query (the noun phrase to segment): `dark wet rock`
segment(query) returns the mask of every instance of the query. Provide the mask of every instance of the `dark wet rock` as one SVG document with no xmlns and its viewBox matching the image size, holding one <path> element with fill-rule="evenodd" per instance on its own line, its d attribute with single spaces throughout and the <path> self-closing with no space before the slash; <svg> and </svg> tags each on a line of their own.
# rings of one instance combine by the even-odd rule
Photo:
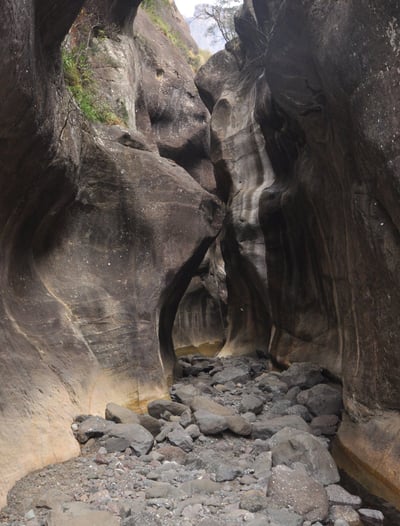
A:
<svg viewBox="0 0 400 526">
<path fill-rule="evenodd" d="M 311 413 L 317 416 L 324 415 L 333 415 L 331 414 L 339 415 L 343 407 L 342 396 L 340 388 L 325 384 L 319 384 L 309 389 L 301 392 L 297 397 L 298 403 L 304 405 L 309 409 Z"/>
<path fill-rule="evenodd" d="M 316 481 L 300 468 L 292 469 L 286 466 L 278 466 L 272 469 L 272 475 L 269 484 L 267 493 L 274 505 L 282 507 L 289 507 L 296 513 L 311 521 L 323 520 L 327 519 L 329 506 L 328 501 L 328 497 L 323 485 Z"/>
</svg>

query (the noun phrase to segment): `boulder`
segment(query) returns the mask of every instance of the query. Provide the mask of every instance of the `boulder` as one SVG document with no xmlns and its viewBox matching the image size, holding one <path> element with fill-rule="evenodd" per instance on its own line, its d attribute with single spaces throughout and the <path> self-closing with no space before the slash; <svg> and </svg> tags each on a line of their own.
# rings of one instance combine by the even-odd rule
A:
<svg viewBox="0 0 400 526">
<path fill-rule="evenodd" d="M 114 429 L 115 423 L 96 416 L 90 416 L 78 424 L 78 428 L 75 434 L 78 441 L 83 444 L 87 442 L 91 438 L 96 438 L 101 437 Z"/>
<path fill-rule="evenodd" d="M 113 428 L 106 434 L 105 446 L 108 451 L 123 451 L 129 447 L 134 451 L 137 456 L 145 455 L 152 449 L 154 441 L 153 435 L 142 426 L 138 424 L 115 424 Z"/>
<path fill-rule="evenodd" d="M 221 371 L 216 373 L 212 378 L 212 384 L 225 384 L 229 382 L 240 383 L 246 383 L 250 378 L 249 369 L 250 368 L 246 366 L 237 367 L 224 367 Z"/>
<path fill-rule="evenodd" d="M 190 406 L 193 411 L 203 410 L 210 412 L 216 415 L 223 416 L 230 416 L 235 414 L 234 410 L 228 407 L 222 405 L 215 402 L 211 399 L 207 397 L 201 396 L 197 396 L 192 399 Z"/>
<path fill-rule="evenodd" d="M 251 412 L 257 415 L 261 413 L 263 409 L 265 400 L 255 395 L 251 394 L 246 394 L 242 397 L 239 409 L 239 413 L 244 413 Z"/>
<path fill-rule="evenodd" d="M 285 416 L 277 417 L 258 421 L 253 424 L 252 433 L 253 438 L 267 439 L 282 429 L 286 427 L 297 429 L 302 431 L 309 432 L 310 428 L 306 422 L 298 415 L 287 415 Z"/>
<path fill-rule="evenodd" d="M 148 404 L 147 408 L 149 415 L 155 418 L 162 418 L 162 414 L 168 413 L 179 416 L 183 414 L 188 408 L 186 405 L 175 402 L 168 400 L 154 400 Z"/>
<path fill-rule="evenodd" d="M 228 429 L 228 423 L 226 417 L 215 414 L 210 412 L 203 409 L 198 409 L 200 410 L 195 411 L 194 416 L 196 422 L 201 432 L 206 435 L 211 435 L 218 434 Z"/>
<path fill-rule="evenodd" d="M 61 508 L 51 511 L 46 519 L 46 526 L 117 526 L 121 525 L 119 519 L 109 512 L 96 510 L 87 504 L 80 502 L 64 503 Z"/>
<path fill-rule="evenodd" d="M 338 482 L 340 478 L 335 462 L 325 446 L 315 437 L 309 433 L 286 427 L 278 432 L 268 441 L 271 449 L 273 465 L 276 466 L 282 464 L 289 466 L 299 463 L 304 465 L 309 475 L 324 485 L 329 485 Z"/>
<path fill-rule="evenodd" d="M 326 487 L 327 494 L 331 505 L 350 506 L 356 509 L 361 508 L 362 501 L 360 497 L 355 495 L 350 494 L 349 492 L 342 487 L 336 484 L 333 484 Z"/>
<path fill-rule="evenodd" d="M 139 424 L 140 422 L 140 417 L 138 414 L 131 410 L 114 403 L 108 403 L 106 407 L 105 414 L 106 419 L 117 423 L 130 424 L 134 423 Z"/>
<path fill-rule="evenodd" d="M 285 371 L 281 374 L 280 379 L 286 383 L 289 389 L 293 387 L 297 386 L 303 389 L 310 388 L 317 384 L 324 382 L 324 378 L 321 371 L 321 367 L 316 364 L 301 362 L 297 363 L 294 363 Z"/>
<path fill-rule="evenodd" d="M 306 520 L 315 521 L 319 520 L 323 521 L 327 518 L 329 506 L 327 494 L 322 484 L 321 484 L 311 477 L 303 470 L 297 467 L 294 469 L 282 465 L 273 468 L 271 477 L 268 488 L 267 494 L 274 506 L 290 508 L 291 510 L 300 515 Z"/>
<path fill-rule="evenodd" d="M 297 402 L 307 407 L 313 415 L 319 416 L 322 415 L 339 415 L 343 406 L 341 388 L 326 384 L 319 384 L 309 389 L 300 392 L 297 397 Z"/>
</svg>

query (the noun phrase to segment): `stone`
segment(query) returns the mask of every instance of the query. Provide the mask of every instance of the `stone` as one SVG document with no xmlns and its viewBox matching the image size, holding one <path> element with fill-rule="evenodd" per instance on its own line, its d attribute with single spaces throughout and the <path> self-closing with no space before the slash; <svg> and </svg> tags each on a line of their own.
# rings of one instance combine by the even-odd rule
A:
<svg viewBox="0 0 400 526">
<path fill-rule="evenodd" d="M 340 389 L 327 384 L 319 384 L 309 389 L 301 392 L 297 397 L 297 403 L 304 405 L 309 409 L 311 413 L 317 416 L 324 415 L 339 415 L 342 409 L 342 395 Z"/>
<path fill-rule="evenodd" d="M 252 434 L 252 426 L 246 419 L 239 415 L 234 415 L 230 416 L 225 417 L 227 424 L 229 430 L 233 433 L 242 436 L 248 436 Z"/>
<path fill-rule="evenodd" d="M 219 416 L 230 416 L 236 413 L 230 408 L 217 403 L 210 398 L 202 396 L 197 396 L 192 399 L 190 406 L 193 411 L 204 410 Z"/>
<path fill-rule="evenodd" d="M 193 440 L 191 436 L 182 428 L 176 428 L 167 434 L 167 438 L 171 445 L 181 448 L 183 451 L 187 452 L 192 451 L 193 447 Z"/>
<path fill-rule="evenodd" d="M 175 462 L 182 465 L 186 464 L 187 455 L 182 449 L 171 445 L 165 445 L 157 449 L 157 452 L 162 456 L 163 460 L 171 462 Z"/>
<path fill-rule="evenodd" d="M 172 498 L 176 499 L 181 496 L 181 492 L 175 487 L 168 483 L 159 482 L 155 482 L 145 491 L 145 498 L 148 499 Z"/>
<path fill-rule="evenodd" d="M 272 467 L 272 452 L 264 452 L 257 455 L 255 459 L 254 466 L 254 475 L 258 478 L 262 478 L 270 475 Z"/>
<path fill-rule="evenodd" d="M 186 433 L 194 440 L 196 439 L 200 436 L 201 432 L 197 424 L 190 424 L 186 429 Z"/>
<path fill-rule="evenodd" d="M 308 473 L 323 485 L 330 485 L 339 481 L 340 477 L 335 462 L 325 446 L 315 437 L 309 433 L 304 432 L 291 428 L 284 428 L 275 434 L 269 441 L 269 445 L 271 449 L 273 466 L 283 464 L 291 467 L 296 463 L 300 463 L 304 465 Z"/>
<path fill-rule="evenodd" d="M 96 438 L 101 437 L 114 429 L 115 424 L 104 419 L 100 417 L 95 416 L 91 416 L 80 423 L 77 431 L 75 435 L 78 441 L 83 444 L 87 442 L 91 438 Z"/>
<path fill-rule="evenodd" d="M 127 424 L 133 423 L 140 424 L 140 418 L 138 414 L 129 409 L 114 403 L 108 403 L 106 407 L 105 414 L 105 418 L 116 423 L 120 423 Z"/>
<path fill-rule="evenodd" d="M 240 501 L 239 505 L 240 509 L 244 509 L 254 513 L 262 510 L 267 508 L 268 504 L 268 500 L 264 492 L 257 490 L 250 490 L 242 493 L 240 497 Z"/>
<path fill-rule="evenodd" d="M 66 502 L 70 501 L 70 496 L 59 490 L 55 488 L 51 488 L 40 494 L 35 501 L 35 506 L 38 508 L 54 509 Z"/>
<path fill-rule="evenodd" d="M 267 518 L 268 522 L 263 524 L 262 526 L 266 524 L 269 526 L 304 526 L 303 519 L 301 516 L 288 510 L 284 509 L 267 509 Z M 317 526 L 315 522 L 313 526 Z"/>
<path fill-rule="evenodd" d="M 177 401 L 187 406 L 190 406 L 191 402 L 195 396 L 199 396 L 201 393 L 200 389 L 190 384 L 183 384 L 185 385 L 180 385 L 173 390 L 172 395 Z"/>
<path fill-rule="evenodd" d="M 246 383 L 250 378 L 249 372 L 249 368 L 245 366 L 239 367 L 226 367 L 221 371 L 215 374 L 212 378 L 212 385 L 219 384 L 225 384 L 229 382 L 240 383 Z"/>
<path fill-rule="evenodd" d="M 309 424 L 312 420 L 312 416 L 307 408 L 303 405 L 299 404 L 294 404 L 296 405 L 292 405 L 286 410 L 286 414 L 291 415 L 297 415 L 299 416 Z"/>
<path fill-rule="evenodd" d="M 159 420 L 149 415 L 143 414 L 145 415 L 139 415 L 139 422 L 141 426 L 142 426 L 150 432 L 154 437 L 158 435 L 160 433 L 161 429 L 161 424 Z"/>
<path fill-rule="evenodd" d="M 310 431 L 310 429 L 306 422 L 298 415 L 287 415 L 285 416 L 272 418 L 264 420 L 259 420 L 253 424 L 252 435 L 253 438 L 267 439 L 269 438 L 280 430 L 286 427 L 289 427 L 303 431 L 308 432 Z"/>
<path fill-rule="evenodd" d="M 212 435 L 221 433 L 227 429 L 228 429 L 228 425 L 226 417 L 218 415 L 202 409 L 199 409 L 194 414 L 194 418 L 201 432 L 206 435 Z"/>
<path fill-rule="evenodd" d="M 185 405 L 175 402 L 168 400 L 154 400 L 148 404 L 147 408 L 149 415 L 157 419 L 162 418 L 163 413 L 167 412 L 173 415 L 180 416 L 188 409 Z"/>
<path fill-rule="evenodd" d="M 294 363 L 285 371 L 281 374 L 280 379 L 286 383 L 289 389 L 296 386 L 305 389 L 310 388 L 324 381 L 320 366 L 316 364 L 302 362 L 300 363 Z"/>
<path fill-rule="evenodd" d="M 119 526 L 120 522 L 118 518 L 106 511 L 99 511 L 94 509 L 85 503 L 77 502 L 70 503 L 66 503 L 59 509 L 51 510 L 46 520 L 46 526 L 115 526 Z"/>
<path fill-rule="evenodd" d="M 384 524 L 384 516 L 382 512 L 374 509 L 361 508 L 357 510 L 362 522 L 364 526 L 380 526 Z"/>
<path fill-rule="evenodd" d="M 139 456 L 147 454 L 152 449 L 154 441 L 153 435 L 142 426 L 138 424 L 115 424 L 113 428 L 107 433 L 107 439 L 105 445 L 106 448 L 112 450 L 112 445 L 114 446 L 113 450 L 115 451 L 116 444 L 120 444 L 121 449 L 117 450 L 122 451 L 129 447 Z M 127 443 L 126 447 L 122 446 Z"/>
<path fill-rule="evenodd" d="M 268 488 L 267 495 L 275 506 L 282 507 L 290 507 L 291 510 L 308 520 L 314 521 L 327 519 L 328 513 L 328 497 L 323 485 L 318 482 L 308 475 L 305 471 L 298 468 L 292 469 L 286 466 L 280 465 L 272 469 L 272 474 Z"/>
<path fill-rule="evenodd" d="M 258 377 L 256 381 L 257 387 L 266 393 L 270 393 L 275 396 L 284 394 L 288 392 L 288 387 L 286 383 L 282 381 L 276 376 L 270 373 L 265 373 Z"/>
<path fill-rule="evenodd" d="M 180 490 L 185 494 L 190 496 L 198 494 L 212 494 L 217 492 L 221 490 L 221 484 L 204 478 L 205 479 L 198 479 L 189 481 L 184 483 L 180 486 Z"/>
<path fill-rule="evenodd" d="M 326 489 L 328 496 L 330 504 L 333 505 L 350 506 L 356 509 L 361 508 L 362 501 L 360 497 L 355 495 L 351 494 L 338 484 L 327 485 Z"/>
<path fill-rule="evenodd" d="M 330 513 L 329 515 L 330 519 L 334 524 L 337 520 L 341 520 L 347 522 L 349 526 L 362 526 L 361 520 L 359 515 L 355 509 L 350 506 L 334 505 L 330 507 Z"/>
<path fill-rule="evenodd" d="M 250 412 L 256 415 L 260 414 L 262 411 L 265 403 L 263 399 L 255 395 L 247 394 L 242 397 L 241 402 L 239 408 L 239 413 L 245 413 Z"/>
<path fill-rule="evenodd" d="M 216 482 L 220 482 L 231 481 L 235 479 L 240 476 L 242 472 L 239 468 L 226 464 L 219 464 L 216 471 L 215 475 L 216 479 L 215 477 Z"/>
</svg>

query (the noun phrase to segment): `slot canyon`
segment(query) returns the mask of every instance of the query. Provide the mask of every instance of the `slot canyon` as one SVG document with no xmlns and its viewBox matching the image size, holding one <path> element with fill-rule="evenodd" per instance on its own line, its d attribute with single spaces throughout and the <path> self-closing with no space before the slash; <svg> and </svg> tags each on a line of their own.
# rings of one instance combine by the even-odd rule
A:
<svg viewBox="0 0 400 526">
<path fill-rule="evenodd" d="M 143 414 L 150 401 L 169 398 L 169 388 L 182 372 L 179 356 L 193 352 L 228 360 L 254 356 L 281 371 L 298 362 L 313 364 L 343 389 L 343 415 L 332 449 L 337 464 L 369 491 L 400 510 L 400 232 L 400 0 L 245 0 L 235 16 L 236 38 L 203 63 L 188 26 L 172 0 L 118 0 L 3 0 L 0 5 L 0 282 L 0 507 L 5 506 L 8 492 L 18 480 L 35 470 L 79 456 L 80 447 L 70 427 L 77 415 L 102 415 L 110 402 Z"/>
</svg>

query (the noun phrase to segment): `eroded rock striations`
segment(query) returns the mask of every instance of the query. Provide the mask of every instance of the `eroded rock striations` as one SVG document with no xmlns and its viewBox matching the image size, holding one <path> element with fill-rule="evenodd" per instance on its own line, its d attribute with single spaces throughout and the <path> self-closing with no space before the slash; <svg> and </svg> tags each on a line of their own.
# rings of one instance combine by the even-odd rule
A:
<svg viewBox="0 0 400 526">
<path fill-rule="evenodd" d="M 83 0 L 64 2 L 56 0 L 7 0 L 0 5 L 0 40 L 3 52 L 0 62 L 0 201 L 0 277 L 1 291 L 0 314 L 0 450 L 0 506 L 10 485 L 29 470 L 76 455 L 79 451 L 68 428 L 75 414 L 102 411 L 108 401 L 138 408 L 150 398 L 165 396 L 173 368 L 172 326 L 178 303 L 195 271 L 220 227 L 221 211 L 219 201 L 200 186 L 184 168 L 191 168 L 199 181 L 202 177 L 201 166 L 188 167 L 181 143 L 166 144 L 165 134 L 191 146 L 203 159 L 208 115 L 190 79 L 190 68 L 165 36 L 141 13 L 144 34 L 133 33 L 132 24 L 140 1 L 108 0 L 87 3 L 82 12 Z M 79 13 L 78 21 L 69 35 L 70 45 L 75 45 L 81 28 L 88 27 L 84 65 L 113 115 L 120 116 L 114 124 L 90 124 L 66 89 L 63 77 L 60 46 Z M 153 63 L 142 65 L 144 40 L 155 61 L 173 56 L 175 83 L 164 80 Z M 164 111 L 172 104 L 177 112 L 163 119 Z M 160 156 L 159 151 L 182 165 Z M 203 169 L 208 181 L 210 169 Z M 179 120 L 185 112 L 185 122 Z"/>
<path fill-rule="evenodd" d="M 211 111 L 211 154 L 215 167 L 219 194 L 228 204 L 228 219 L 222 245 L 227 264 L 229 325 L 226 354 L 239 354 L 257 349 L 272 353 L 282 363 L 307 359 L 320 364 L 344 380 L 344 403 L 348 414 L 339 433 L 339 444 L 372 488 L 399 505 L 400 398 L 398 338 L 400 237 L 399 178 L 400 169 L 399 108 L 400 37 L 398 0 L 379 3 L 368 0 L 336 1 L 303 0 L 298 2 L 246 0 L 236 22 L 239 39 L 214 57 L 198 72 L 197 83 L 203 99 Z"/>
</svg>

